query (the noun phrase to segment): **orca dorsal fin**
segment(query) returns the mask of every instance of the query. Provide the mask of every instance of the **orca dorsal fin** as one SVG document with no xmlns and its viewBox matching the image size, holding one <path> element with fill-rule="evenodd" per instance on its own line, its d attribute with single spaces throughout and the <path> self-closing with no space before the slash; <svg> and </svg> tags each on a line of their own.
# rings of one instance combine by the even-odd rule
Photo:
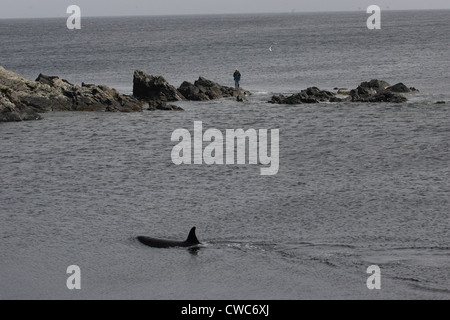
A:
<svg viewBox="0 0 450 320">
<path fill-rule="evenodd" d="M 196 244 L 200 244 L 200 243 L 197 238 L 196 233 L 196 227 L 193 227 L 190 232 L 188 237 L 186 241 L 188 243 Z"/>
</svg>

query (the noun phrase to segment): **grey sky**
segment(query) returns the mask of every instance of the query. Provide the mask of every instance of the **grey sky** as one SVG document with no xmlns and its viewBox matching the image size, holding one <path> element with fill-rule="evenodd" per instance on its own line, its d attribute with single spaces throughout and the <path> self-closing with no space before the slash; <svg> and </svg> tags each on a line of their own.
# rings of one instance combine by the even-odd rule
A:
<svg viewBox="0 0 450 320">
<path fill-rule="evenodd" d="M 61 17 L 67 17 L 66 10 L 68 6 L 74 4 L 80 6 L 83 16 L 112 16 L 135 15 L 167 15 L 190 14 L 249 13 L 290 12 L 331 11 L 344 11 L 363 10 L 370 5 L 376 4 L 383 9 L 400 10 L 433 9 L 450 9 L 450 0 L 444 0 L 367 0 L 313 0 L 220 0 L 7 0 L 0 0 L 0 18 Z"/>
</svg>

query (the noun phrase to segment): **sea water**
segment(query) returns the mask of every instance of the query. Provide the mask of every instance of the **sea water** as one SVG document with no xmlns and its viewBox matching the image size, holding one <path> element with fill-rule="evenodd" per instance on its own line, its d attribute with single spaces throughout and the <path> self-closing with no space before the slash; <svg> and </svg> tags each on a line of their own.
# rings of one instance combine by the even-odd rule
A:
<svg viewBox="0 0 450 320">
<path fill-rule="evenodd" d="M 0 20 L 0 60 L 4 67 L 33 80 L 41 73 L 59 76 L 71 82 L 104 84 L 130 95 L 134 69 L 163 76 L 175 86 L 202 76 L 225 85 L 233 86 L 233 72 L 237 68 L 242 72 L 242 86 L 253 93 L 244 104 L 227 98 L 211 102 L 179 102 L 186 112 L 98 113 L 45 113 L 42 121 L 0 124 L 0 299 L 335 299 L 446 299 L 450 298 L 449 242 L 450 172 L 450 104 L 435 105 L 435 101 L 450 100 L 449 11 L 412 11 L 408 12 L 383 12 L 382 30 L 367 30 L 365 12 L 339 13 L 103 18 L 83 18 L 81 30 L 68 30 L 64 19 L 28 20 Z M 261 177 L 259 165 L 175 165 L 171 159 L 173 131 L 180 128 L 192 130 L 195 121 L 203 121 L 203 129 L 280 129 L 279 173 Z M 337 103 L 290 106 L 266 104 L 272 94 L 290 94 L 312 86 L 330 90 L 336 87 L 351 89 L 370 79 L 383 79 L 393 84 L 401 82 L 421 90 L 404 104 Z M 181 249 L 151 249 L 135 240 L 138 235 L 184 240 L 193 225 L 203 246 L 196 253 Z M 67 267 L 74 265 L 81 267 L 81 290 L 67 290 Z M 381 290 L 367 289 L 368 268 L 373 265 L 381 267 Z"/>
</svg>

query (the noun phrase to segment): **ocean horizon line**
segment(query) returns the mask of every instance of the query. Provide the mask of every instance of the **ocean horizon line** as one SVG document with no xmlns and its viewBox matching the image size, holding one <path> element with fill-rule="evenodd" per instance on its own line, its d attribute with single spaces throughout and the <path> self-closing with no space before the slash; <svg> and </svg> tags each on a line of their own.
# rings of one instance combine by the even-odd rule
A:
<svg viewBox="0 0 450 320">
<path fill-rule="evenodd" d="M 241 16 L 245 17 L 252 16 L 268 16 L 291 15 L 299 15 L 326 14 L 345 14 L 362 12 L 366 13 L 366 8 L 358 8 L 360 9 L 348 10 L 322 11 L 290 11 L 268 12 L 256 12 L 234 13 L 191 13 L 169 14 L 140 14 L 132 15 L 128 14 L 120 15 L 83 15 L 83 19 L 127 18 L 149 18 L 180 17 L 197 17 L 220 16 L 234 16 L 232 17 Z M 34 17 L 12 17 L 0 18 L 0 21 L 17 20 L 48 20 L 67 19 L 67 15 L 62 16 Z M 441 9 L 392 9 L 382 8 L 383 12 L 427 12 L 446 11 L 450 11 L 450 9 L 443 8 Z"/>
</svg>

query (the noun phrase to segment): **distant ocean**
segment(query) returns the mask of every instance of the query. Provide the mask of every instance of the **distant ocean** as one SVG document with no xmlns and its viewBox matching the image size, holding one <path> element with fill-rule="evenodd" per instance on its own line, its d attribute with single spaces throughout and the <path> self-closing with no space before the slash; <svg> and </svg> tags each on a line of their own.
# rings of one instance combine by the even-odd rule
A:
<svg viewBox="0 0 450 320">
<path fill-rule="evenodd" d="M 154 75 L 162 75 L 175 86 L 202 77 L 233 87 L 233 72 L 237 67 L 242 73 L 241 86 L 253 92 L 248 102 L 242 104 L 228 98 L 211 102 L 178 102 L 185 112 L 148 112 L 128 114 L 54 112 L 45 114 L 42 121 L 0 124 L 0 299 L 129 299 L 450 299 L 450 73 L 450 11 L 383 12 L 381 30 L 368 30 L 366 12 L 332 13 L 100 18 L 82 18 L 82 30 L 68 31 L 65 19 L 0 20 L 0 61 L 4 67 L 33 80 L 40 74 L 56 75 L 73 83 L 105 84 L 129 95 L 132 91 L 133 71 L 139 69 Z M 171 133 L 180 127 L 193 131 L 194 121 L 202 121 L 204 129 L 280 129 L 280 171 L 276 176 L 262 177 L 258 166 L 244 165 L 218 166 L 175 166 L 171 160 Z M 330 90 L 336 87 L 351 89 L 370 79 L 381 79 L 393 84 L 400 82 L 420 90 L 404 104 L 356 104 L 342 103 L 290 106 L 266 104 L 273 94 L 290 94 L 312 86 Z M 150 249 L 136 242 L 136 235 L 184 239 L 193 225 L 205 247 L 194 254 L 182 249 Z M 68 291 L 66 268 L 77 264 L 82 270 L 82 291 Z M 382 290 L 367 289 L 367 267 L 380 266 Z"/>
</svg>

